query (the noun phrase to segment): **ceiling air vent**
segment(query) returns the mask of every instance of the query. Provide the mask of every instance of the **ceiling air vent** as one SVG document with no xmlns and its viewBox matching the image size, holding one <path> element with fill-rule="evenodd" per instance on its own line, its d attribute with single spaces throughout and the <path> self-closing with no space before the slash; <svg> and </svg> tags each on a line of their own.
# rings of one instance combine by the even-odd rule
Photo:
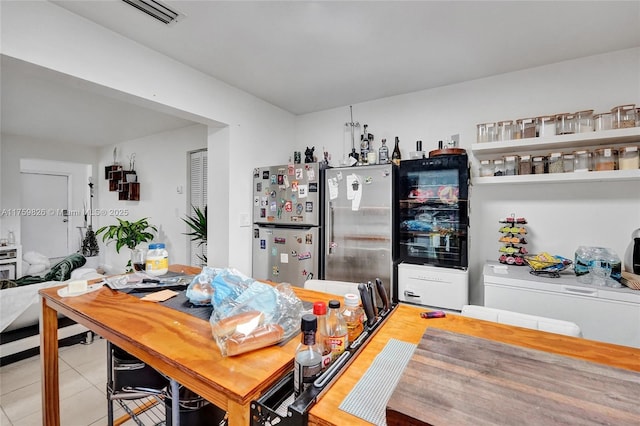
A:
<svg viewBox="0 0 640 426">
<path fill-rule="evenodd" d="M 170 24 L 176 22 L 182 15 L 161 2 L 154 0 L 121 0 L 152 17 L 166 24 Z"/>
</svg>

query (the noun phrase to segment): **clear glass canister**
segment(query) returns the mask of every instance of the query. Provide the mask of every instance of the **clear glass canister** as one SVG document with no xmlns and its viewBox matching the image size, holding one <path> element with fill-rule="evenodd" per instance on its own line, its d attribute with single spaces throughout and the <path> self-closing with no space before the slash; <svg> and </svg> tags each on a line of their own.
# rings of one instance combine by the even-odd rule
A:
<svg viewBox="0 0 640 426">
<path fill-rule="evenodd" d="M 575 113 L 575 132 L 578 133 L 590 132 L 594 131 L 593 110 L 586 110 L 580 111 Z"/>
<path fill-rule="evenodd" d="M 478 143 L 488 142 L 492 142 L 497 141 L 497 127 L 496 123 L 485 123 L 477 125 L 477 139 Z"/>
<path fill-rule="evenodd" d="M 146 273 L 156 276 L 163 275 L 167 273 L 169 264 L 168 259 L 168 253 L 166 249 L 164 243 L 153 243 L 149 245 L 149 250 L 147 254 L 146 261 Z"/>
<path fill-rule="evenodd" d="M 612 128 L 612 114 L 609 112 L 606 113 L 594 114 L 594 127 L 595 131 L 608 130 Z"/>
<path fill-rule="evenodd" d="M 497 159 L 493 161 L 494 165 L 494 176 L 502 176 L 505 174 L 504 161 L 503 159 Z"/>
<path fill-rule="evenodd" d="M 479 168 L 480 173 L 479 173 L 481 177 L 486 177 L 495 175 L 494 174 L 494 169 L 493 162 L 490 160 L 481 160 L 480 163 L 480 170 Z"/>
<path fill-rule="evenodd" d="M 629 146 L 627 147 L 620 148 L 619 153 L 619 170 L 634 170 L 640 168 L 640 159 L 638 146 Z"/>
<path fill-rule="evenodd" d="M 532 167 L 531 156 L 529 155 L 522 155 L 519 159 L 519 175 L 528 175 L 532 173 Z"/>
<path fill-rule="evenodd" d="M 574 162 L 575 157 L 574 154 L 564 154 L 563 157 L 563 172 L 574 172 L 575 166 Z"/>
<path fill-rule="evenodd" d="M 535 174 L 544 174 L 545 172 L 545 168 L 546 158 L 543 156 L 536 156 L 532 158 L 532 173 Z"/>
<path fill-rule="evenodd" d="M 505 175 L 517 175 L 518 171 L 518 156 L 506 156 L 503 158 L 504 162 Z"/>
<path fill-rule="evenodd" d="M 595 149 L 595 160 L 594 158 L 595 167 L 594 167 L 596 171 L 605 171 L 616 170 L 617 162 L 617 150 L 610 148 Z"/>
<path fill-rule="evenodd" d="M 591 153 L 586 150 L 574 151 L 574 172 L 591 171 Z"/>
<path fill-rule="evenodd" d="M 563 173 L 564 171 L 563 160 L 561 152 L 554 152 L 549 155 L 547 165 L 548 173 Z"/>
<path fill-rule="evenodd" d="M 556 135 L 556 131 L 555 116 L 542 116 L 537 118 L 537 136 L 542 137 L 547 137 Z"/>
<path fill-rule="evenodd" d="M 506 121 L 502 121 L 497 123 L 497 140 L 502 141 L 513 140 L 513 120 L 508 120 Z"/>
<path fill-rule="evenodd" d="M 574 114 L 566 113 L 556 115 L 556 130 L 558 135 L 571 134 L 575 133 L 575 118 Z"/>
<path fill-rule="evenodd" d="M 636 109 L 635 104 L 630 104 L 628 105 L 624 105 L 613 108 L 611 112 L 612 114 L 612 128 L 617 129 L 622 128 L 626 128 L 635 127 L 636 123 Z"/>
<path fill-rule="evenodd" d="M 516 139 L 530 138 L 536 137 L 536 118 L 525 118 L 516 120 Z"/>
</svg>

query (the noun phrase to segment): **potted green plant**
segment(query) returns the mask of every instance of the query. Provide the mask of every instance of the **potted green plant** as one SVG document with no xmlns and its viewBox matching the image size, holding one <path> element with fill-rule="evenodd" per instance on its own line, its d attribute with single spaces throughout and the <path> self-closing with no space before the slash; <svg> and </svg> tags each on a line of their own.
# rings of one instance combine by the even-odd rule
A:
<svg viewBox="0 0 640 426">
<path fill-rule="evenodd" d="M 119 224 L 104 226 L 97 230 L 96 235 L 104 234 L 102 238 L 103 242 L 109 243 L 115 241 L 116 245 L 116 252 L 119 253 L 121 248 L 125 246 L 129 248 L 133 252 L 140 243 L 152 241 L 155 235 L 150 231 L 157 232 L 157 228 L 149 223 L 147 218 L 143 218 L 137 221 L 133 222 L 118 218 L 116 218 Z M 127 264 L 127 271 L 131 271 L 132 262 L 130 258 Z"/>
<path fill-rule="evenodd" d="M 193 211 L 193 215 L 182 219 L 188 226 L 191 231 L 184 234 L 191 237 L 191 241 L 197 242 L 197 247 L 204 246 L 202 255 L 196 255 L 205 265 L 207 262 L 206 250 L 207 240 L 207 206 L 204 207 L 204 210 L 196 206 L 192 206 Z"/>
</svg>

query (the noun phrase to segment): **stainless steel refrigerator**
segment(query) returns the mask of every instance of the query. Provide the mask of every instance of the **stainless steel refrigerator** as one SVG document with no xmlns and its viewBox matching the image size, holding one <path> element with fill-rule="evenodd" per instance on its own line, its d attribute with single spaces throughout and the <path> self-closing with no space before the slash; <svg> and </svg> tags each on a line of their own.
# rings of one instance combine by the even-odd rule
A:
<svg viewBox="0 0 640 426">
<path fill-rule="evenodd" d="M 324 279 L 354 282 L 375 282 L 375 278 L 380 278 L 391 298 L 394 287 L 395 237 L 396 233 L 394 228 L 397 206 L 395 193 L 397 170 L 397 166 L 390 164 L 326 169 L 324 179 L 325 184 L 324 261 Z"/>
<path fill-rule="evenodd" d="M 302 287 L 305 280 L 312 278 L 320 278 L 321 233 L 322 201 L 321 177 L 318 163 L 306 163 L 255 168 L 253 174 L 253 229 L 252 278 L 277 282 L 285 282 Z"/>
</svg>

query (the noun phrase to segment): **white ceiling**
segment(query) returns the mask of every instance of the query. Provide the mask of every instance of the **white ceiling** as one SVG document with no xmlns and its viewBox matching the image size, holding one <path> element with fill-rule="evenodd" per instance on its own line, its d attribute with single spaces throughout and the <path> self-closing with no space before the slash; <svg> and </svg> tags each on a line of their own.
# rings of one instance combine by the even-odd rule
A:
<svg viewBox="0 0 640 426">
<path fill-rule="evenodd" d="M 302 114 L 479 78 L 640 45 L 640 1 L 510 1 L 444 1 L 314 1 L 165 1 L 186 16 L 168 27 L 119 0 L 106 1 L 53 1 L 60 6 L 190 66 L 239 88 L 295 114 Z M 80 121 L 91 127 L 91 114 L 76 115 L 72 105 L 83 106 L 81 91 L 49 89 L 48 97 L 65 102 L 68 116 L 78 125 Z M 3 132 L 5 128 L 5 103 L 16 116 L 30 114 L 15 102 L 28 89 L 28 82 L 5 96 L 5 83 L 14 84 L 16 76 L 6 77 L 2 70 Z M 103 116 L 126 111 L 111 100 L 101 107 Z M 148 118 L 163 122 L 167 119 L 138 109 L 136 122 L 139 126 Z M 121 123 L 129 114 L 113 115 L 114 123 Z M 94 96 L 91 102 L 97 109 L 101 101 Z M 7 125 L 14 125 L 18 118 L 13 116 Z M 64 126 L 64 119 L 57 117 L 59 126 Z M 118 126 L 123 133 L 130 124 Z M 33 124 L 33 116 L 26 119 Z"/>
</svg>

